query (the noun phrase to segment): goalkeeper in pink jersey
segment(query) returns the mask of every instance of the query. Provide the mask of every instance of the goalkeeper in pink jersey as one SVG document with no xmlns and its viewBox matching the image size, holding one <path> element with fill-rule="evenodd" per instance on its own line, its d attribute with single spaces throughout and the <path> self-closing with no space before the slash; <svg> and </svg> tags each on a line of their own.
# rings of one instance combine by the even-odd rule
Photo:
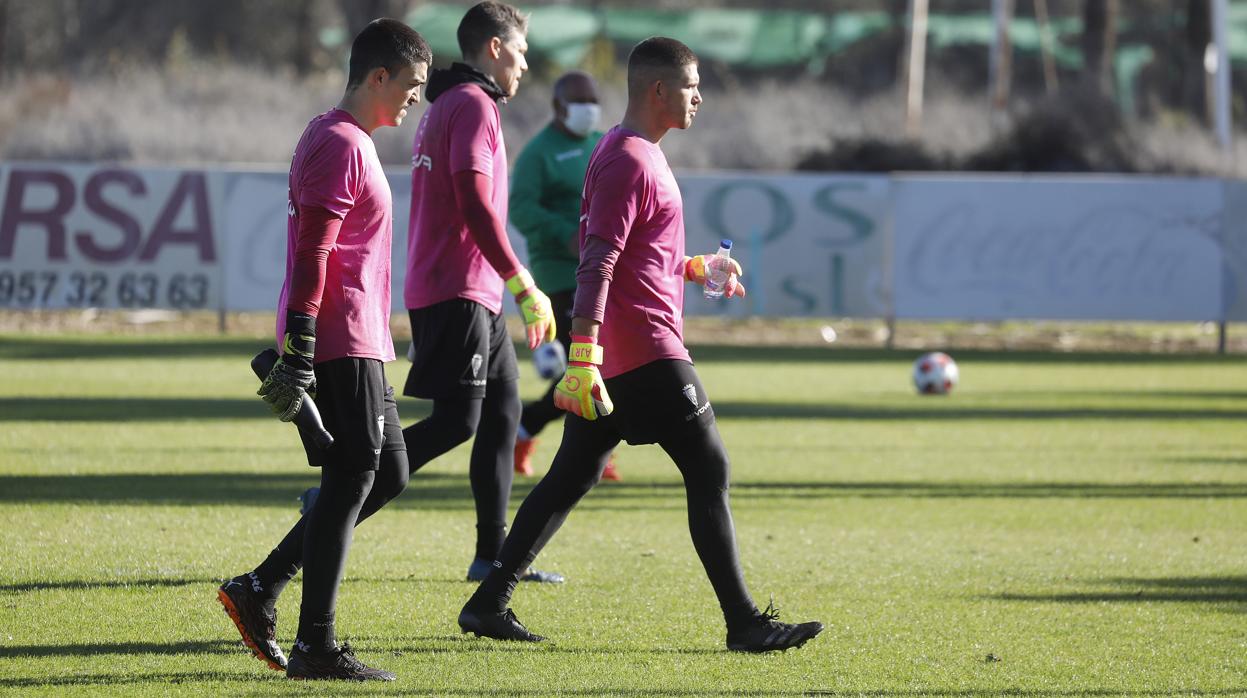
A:
<svg viewBox="0 0 1247 698">
<path fill-rule="evenodd" d="M 514 474 L 513 458 L 520 408 L 516 355 L 502 316 L 504 290 L 513 296 L 523 315 L 530 349 L 555 338 L 556 326 L 550 302 L 517 259 L 507 238 L 508 164 L 498 105 L 514 95 L 525 70 L 527 18 L 512 6 L 484 1 L 468 9 L 457 30 L 463 61 L 433 72 L 427 93 L 431 105 L 420 122 L 414 141 L 411 207 L 404 297 L 412 329 L 413 362 L 402 393 L 434 402 L 430 416 L 404 430 L 412 472 L 467 440 L 473 439 L 468 475 L 476 506 L 476 547 L 466 575 L 470 581 L 484 579 L 505 538 L 508 506 Z M 521 573 L 526 581 L 559 583 L 564 579 L 555 573 L 527 570 Z"/>
<path fill-rule="evenodd" d="M 773 606 L 759 612 L 743 580 L 729 503 L 729 463 L 710 402 L 682 341 L 682 308 L 685 281 L 705 284 L 706 256 L 686 258 L 681 194 L 659 143 L 668 130 L 689 128 L 701 103 L 696 56 L 682 42 L 657 36 L 637 44 L 628 60 L 628 107 L 623 121 L 604 136 L 592 155 L 586 175 L 580 229 L 580 253 L 568 368 L 556 391 L 556 404 L 569 411 L 562 442 L 548 473 L 523 502 L 492 570 L 458 615 L 462 631 L 503 640 L 542 641 L 522 625 L 508 606 L 518 580 L 583 496 L 598 482 L 612 450 L 621 442 L 661 445 L 684 477 L 691 537 L 725 617 L 729 650 L 763 652 L 801 646 L 824 629 L 820 622 L 781 623 Z M 726 296 L 745 295 L 738 264 L 726 283 Z"/>
<path fill-rule="evenodd" d="M 396 358 L 389 329 L 393 198 L 371 136 L 379 127 L 400 125 L 409 107 L 418 103 L 433 54 L 420 34 L 396 19 L 378 19 L 361 31 L 352 44 L 347 88 L 338 106 L 311 120 L 297 144 L 289 172 L 288 231 L 285 280 L 278 305 L 277 337 L 282 354 L 258 392 L 283 421 L 290 421 L 312 392 L 334 443 L 324 450 L 300 432 L 309 465 L 320 467 L 321 483 L 317 501 L 259 566 L 222 584 L 217 595 L 249 649 L 270 667 L 298 679 L 394 680 L 395 674 L 363 665 L 335 636 L 336 599 L 355 526 L 399 494 L 408 482 L 408 462 L 393 390 L 386 381 L 383 364 Z M 296 641 L 288 663 L 276 641 L 276 599 L 302 566 L 305 575 Z"/>
</svg>

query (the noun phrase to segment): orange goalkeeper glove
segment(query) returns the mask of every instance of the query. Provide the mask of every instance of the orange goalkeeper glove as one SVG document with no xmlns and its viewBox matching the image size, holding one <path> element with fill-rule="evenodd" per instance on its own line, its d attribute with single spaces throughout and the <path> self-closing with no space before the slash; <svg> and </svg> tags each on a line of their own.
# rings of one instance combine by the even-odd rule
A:
<svg viewBox="0 0 1247 698">
<path fill-rule="evenodd" d="M 569 355 L 569 363 L 563 377 L 556 386 L 554 401 L 556 407 L 568 411 L 589 421 L 608 415 L 613 411 L 613 405 L 597 367 L 602 363 L 603 350 L 592 337 L 573 335 Z"/>
<path fill-rule="evenodd" d="M 686 257 L 684 265 L 684 279 L 704 286 L 706 281 L 706 274 L 711 264 L 716 263 L 720 258 L 715 254 L 709 254 L 692 257 Z M 724 295 L 728 297 L 739 296 L 743 297 L 747 295 L 745 288 L 739 281 L 738 277 L 743 275 L 742 268 L 736 260 L 730 257 L 726 259 L 730 266 L 729 276 L 724 288 Z"/>
</svg>

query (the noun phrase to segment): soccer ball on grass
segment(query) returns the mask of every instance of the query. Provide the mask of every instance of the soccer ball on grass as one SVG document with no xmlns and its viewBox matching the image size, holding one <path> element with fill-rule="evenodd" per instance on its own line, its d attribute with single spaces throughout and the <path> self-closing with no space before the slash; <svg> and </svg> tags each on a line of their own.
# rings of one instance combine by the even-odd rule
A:
<svg viewBox="0 0 1247 698">
<path fill-rule="evenodd" d="M 942 395 L 950 393 L 957 384 L 959 377 L 959 373 L 957 365 L 950 356 L 942 352 L 932 352 L 923 355 L 916 360 L 913 366 L 913 379 L 916 390 L 922 395 Z"/>
</svg>

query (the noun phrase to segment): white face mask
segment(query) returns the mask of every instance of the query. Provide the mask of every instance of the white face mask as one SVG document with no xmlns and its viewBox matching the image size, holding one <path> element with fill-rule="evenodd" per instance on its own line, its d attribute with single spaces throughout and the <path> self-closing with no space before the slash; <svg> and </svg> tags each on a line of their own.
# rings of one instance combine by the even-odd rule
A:
<svg viewBox="0 0 1247 698">
<path fill-rule="evenodd" d="M 597 125 L 601 114 L 601 106 L 595 103 L 567 103 L 566 108 L 567 114 L 563 121 L 563 125 L 571 132 L 581 137 L 587 136 L 592 129 Z"/>
</svg>

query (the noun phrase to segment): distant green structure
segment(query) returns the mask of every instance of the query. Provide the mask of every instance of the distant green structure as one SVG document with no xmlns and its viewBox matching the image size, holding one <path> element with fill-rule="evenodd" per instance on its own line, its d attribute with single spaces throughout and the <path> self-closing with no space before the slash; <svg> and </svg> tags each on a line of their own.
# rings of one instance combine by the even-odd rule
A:
<svg viewBox="0 0 1247 698">
<path fill-rule="evenodd" d="M 528 38 L 531 53 L 565 69 L 582 64 L 594 41 L 602 38 L 627 47 L 655 34 L 673 36 L 688 44 L 699 56 L 740 68 L 757 69 L 793 68 L 819 75 L 830 58 L 856 43 L 881 34 L 894 27 L 895 18 L 883 12 L 807 12 L 780 10 L 718 9 L 669 10 L 618 8 L 591 9 L 561 5 L 533 7 Z M 932 51 L 960 46 L 990 46 L 994 38 L 994 22 L 991 14 L 932 14 L 928 20 L 928 42 Z M 428 39 L 437 57 L 459 57 L 455 34 L 465 8 L 455 3 L 426 3 L 409 13 L 405 19 Z M 1114 79 L 1122 109 L 1129 114 L 1134 110 L 1134 88 L 1138 72 L 1155 57 L 1150 46 L 1129 43 L 1120 45 L 1115 54 Z M 1059 66 L 1076 71 L 1084 65 L 1079 45 L 1083 22 L 1080 16 L 1054 18 L 1049 24 L 1053 37 L 1053 58 Z M 1247 0 L 1234 0 L 1230 6 L 1228 34 L 1229 52 L 1232 62 L 1247 63 Z M 1038 55 L 1043 45 L 1039 24 L 1029 17 L 1013 17 L 1009 31 L 1014 51 Z"/>
</svg>

